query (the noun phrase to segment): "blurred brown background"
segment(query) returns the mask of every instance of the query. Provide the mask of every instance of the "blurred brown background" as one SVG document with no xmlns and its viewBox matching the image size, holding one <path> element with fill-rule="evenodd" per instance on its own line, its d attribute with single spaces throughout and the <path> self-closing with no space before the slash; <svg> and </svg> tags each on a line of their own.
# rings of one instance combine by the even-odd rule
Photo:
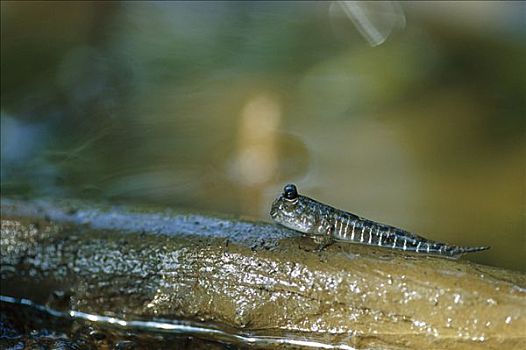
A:
<svg viewBox="0 0 526 350">
<path fill-rule="evenodd" d="M 526 157 L 525 64 L 526 43 L 525 2 L 401 2 L 406 28 L 395 28 L 383 44 L 372 47 L 349 18 L 328 2 L 1 2 L 1 195 L 36 197 L 69 197 L 151 204 L 234 214 L 267 220 L 269 205 L 285 183 L 296 182 L 301 193 L 372 219 L 399 226 L 433 239 L 463 245 L 491 245 L 490 251 L 468 257 L 474 261 L 526 271 Z M 385 19 L 379 18 L 375 25 L 383 26 Z"/>
</svg>

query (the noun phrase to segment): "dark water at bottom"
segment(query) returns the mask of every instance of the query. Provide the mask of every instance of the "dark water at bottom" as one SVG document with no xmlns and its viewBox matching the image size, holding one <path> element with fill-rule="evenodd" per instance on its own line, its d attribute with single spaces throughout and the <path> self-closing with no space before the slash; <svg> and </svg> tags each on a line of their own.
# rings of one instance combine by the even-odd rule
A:
<svg viewBox="0 0 526 350">
<path fill-rule="evenodd" d="M 220 329 L 210 325 L 174 320 L 125 320 L 113 317 L 90 314 L 73 310 L 67 311 L 60 311 L 34 303 L 30 300 L 0 295 L 0 349 L 7 349 L 96 349 L 113 349 L 117 350 L 132 349 L 228 349 L 261 348 L 338 349 L 351 350 L 355 348 L 343 344 L 333 345 L 294 337 L 264 336 Z"/>
</svg>

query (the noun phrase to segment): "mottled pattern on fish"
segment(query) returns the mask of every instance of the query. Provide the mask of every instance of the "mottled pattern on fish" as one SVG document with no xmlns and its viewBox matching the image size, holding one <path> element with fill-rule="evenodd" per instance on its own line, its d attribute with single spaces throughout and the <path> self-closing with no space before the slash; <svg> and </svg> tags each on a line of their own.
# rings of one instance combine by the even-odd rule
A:
<svg viewBox="0 0 526 350">
<path fill-rule="evenodd" d="M 351 213 L 343 211 L 321 203 L 313 199 L 298 194 L 295 185 L 286 185 L 282 194 L 273 202 L 270 215 L 279 224 L 313 237 L 323 246 L 329 245 L 335 241 L 343 241 L 418 253 L 456 258 L 465 253 L 474 252 L 489 249 L 489 247 L 465 247 L 453 246 L 430 240 L 402 229 L 365 219 Z"/>
</svg>

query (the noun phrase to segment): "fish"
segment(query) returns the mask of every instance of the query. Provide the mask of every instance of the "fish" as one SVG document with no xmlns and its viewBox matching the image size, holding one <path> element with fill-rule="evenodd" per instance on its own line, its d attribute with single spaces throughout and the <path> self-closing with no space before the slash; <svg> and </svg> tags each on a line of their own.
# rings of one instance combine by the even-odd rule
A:
<svg viewBox="0 0 526 350">
<path fill-rule="evenodd" d="M 486 250 L 491 247 L 485 246 L 473 247 L 457 246 L 431 240 L 399 228 L 363 218 L 355 214 L 335 208 L 298 193 L 297 187 L 293 184 L 287 184 L 281 193 L 272 204 L 270 212 L 271 218 L 277 223 L 288 228 L 302 233 L 313 238 L 319 245 L 319 251 L 336 242 L 344 242 L 353 243 L 415 253 L 456 259 L 464 254 Z"/>
</svg>

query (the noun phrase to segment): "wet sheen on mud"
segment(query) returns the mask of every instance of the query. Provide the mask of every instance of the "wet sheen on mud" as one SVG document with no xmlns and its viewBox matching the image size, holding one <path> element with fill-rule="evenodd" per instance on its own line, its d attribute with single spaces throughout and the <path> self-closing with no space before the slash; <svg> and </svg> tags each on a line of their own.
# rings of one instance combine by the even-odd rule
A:
<svg viewBox="0 0 526 350">
<path fill-rule="evenodd" d="M 313 252 L 315 245 L 311 240 L 273 225 L 170 212 L 139 212 L 118 207 L 106 208 L 38 202 L 11 202 L 2 202 L 2 293 L 4 302 L 23 299 L 69 316 L 107 326 L 135 327 L 157 331 L 163 327 L 175 332 L 186 330 L 193 337 L 211 337 L 225 344 L 266 341 L 266 345 L 287 344 L 294 347 L 325 346 L 370 349 L 445 349 L 492 349 L 522 347 L 525 343 L 526 279 L 523 274 L 461 261 L 416 256 L 367 247 L 337 244 L 320 253 Z M 137 232 L 133 230 L 133 222 L 139 223 Z"/>
</svg>

